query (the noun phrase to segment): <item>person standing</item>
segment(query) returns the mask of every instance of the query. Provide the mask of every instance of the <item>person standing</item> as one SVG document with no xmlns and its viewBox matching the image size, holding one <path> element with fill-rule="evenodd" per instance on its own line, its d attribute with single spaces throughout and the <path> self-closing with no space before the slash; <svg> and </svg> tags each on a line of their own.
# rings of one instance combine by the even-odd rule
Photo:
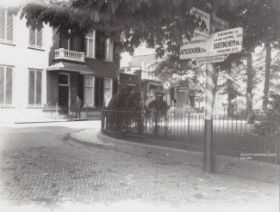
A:
<svg viewBox="0 0 280 212">
<path fill-rule="evenodd" d="M 76 106 L 75 104 L 76 114 L 76 118 L 80 118 L 81 116 L 81 112 L 80 112 L 82 104 L 82 102 L 80 98 L 78 97 L 80 96 L 76 96 L 76 104 L 75 102 Z"/>
</svg>

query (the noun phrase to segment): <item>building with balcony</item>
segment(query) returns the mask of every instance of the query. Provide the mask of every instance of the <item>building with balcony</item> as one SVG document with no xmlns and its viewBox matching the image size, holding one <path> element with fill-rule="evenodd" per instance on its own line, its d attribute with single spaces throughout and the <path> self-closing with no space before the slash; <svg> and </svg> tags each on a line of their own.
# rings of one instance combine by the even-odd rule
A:
<svg viewBox="0 0 280 212">
<path fill-rule="evenodd" d="M 16 121 L 23 121 L 31 119 L 35 121 L 53 117 L 56 113 L 60 119 L 65 115 L 67 116 L 75 114 L 76 97 L 81 98 L 81 114 L 83 118 L 88 118 L 97 113 L 102 107 L 107 105 L 117 88 L 117 71 L 119 66 L 118 57 L 114 52 L 113 43 L 110 38 L 105 36 L 105 33 L 93 30 L 86 34 L 73 34 L 70 29 L 61 33 L 45 24 L 42 29 L 33 29 L 26 26 L 26 19 L 20 19 L 20 14 L 14 12 L 6 8 L 0 8 L 0 50 L 1 54 L 0 61 L 0 114 L 1 120 Z"/>
</svg>

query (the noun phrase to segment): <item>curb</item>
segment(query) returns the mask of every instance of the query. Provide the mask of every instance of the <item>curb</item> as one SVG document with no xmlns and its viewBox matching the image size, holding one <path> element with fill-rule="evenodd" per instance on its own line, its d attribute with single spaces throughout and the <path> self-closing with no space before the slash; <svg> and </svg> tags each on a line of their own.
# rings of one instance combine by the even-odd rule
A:
<svg viewBox="0 0 280 212">
<path fill-rule="evenodd" d="M 93 143 L 76 138 L 71 135 L 71 138 L 79 143 L 87 146 L 91 146 L 103 149 L 111 150 L 121 152 L 140 157 L 148 158 L 153 159 L 162 163 L 167 164 L 182 164 L 190 166 L 194 166 L 202 170 L 203 168 L 203 153 L 171 148 L 167 147 L 159 146 L 151 144 L 145 144 L 132 142 L 114 138 L 103 134 L 100 131 L 97 135 L 97 138 L 104 142 L 104 144 Z M 279 184 L 280 175 L 280 169 L 278 165 L 255 161 L 245 160 L 241 160 L 237 158 L 227 156 L 217 155 L 214 158 L 214 174 L 221 174 L 233 176 L 241 177 L 253 180 L 261 181 L 274 184 Z"/>
<path fill-rule="evenodd" d="M 96 137 L 101 140 L 104 144 L 95 143 L 86 141 L 76 137 L 75 133 L 70 135 L 71 139 L 78 143 L 86 146 L 90 146 L 102 149 L 111 150 L 121 152 L 140 157 L 151 158 L 149 159 L 159 160 L 163 163 L 168 164 L 184 164 L 192 166 L 201 167 L 202 169 L 202 165 L 203 155 L 198 152 L 191 152 L 183 150 L 149 144 L 134 143 L 127 141 L 110 137 L 99 132 Z"/>
<path fill-rule="evenodd" d="M 10 123 L 19 124 L 29 124 L 44 123 L 54 123 L 69 122 L 84 121 L 92 121 L 88 119 L 76 119 L 78 120 L 72 119 L 74 120 L 60 120 L 54 121 L 56 120 L 50 121 L 30 121 L 16 122 L 12 122 Z"/>
</svg>

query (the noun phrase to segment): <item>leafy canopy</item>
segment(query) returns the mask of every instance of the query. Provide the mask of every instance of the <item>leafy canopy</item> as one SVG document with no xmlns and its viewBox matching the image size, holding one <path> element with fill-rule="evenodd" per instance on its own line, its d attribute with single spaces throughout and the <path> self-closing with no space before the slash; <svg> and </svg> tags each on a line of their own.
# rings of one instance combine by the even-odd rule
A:
<svg viewBox="0 0 280 212">
<path fill-rule="evenodd" d="M 198 26 L 199 18 L 188 12 L 191 7 L 195 6 L 206 11 L 210 11 L 209 2 L 213 2 L 213 0 L 89 0 L 51 1 L 46 3 L 42 0 L 35 3 L 30 3 L 24 6 L 21 16 L 27 18 L 27 24 L 36 27 L 41 27 L 43 23 L 49 23 L 51 26 L 60 29 L 70 29 L 75 33 L 83 33 L 92 28 L 108 32 L 112 38 L 114 38 L 116 42 L 120 41 L 120 46 L 131 52 L 145 39 L 149 46 L 158 48 L 158 55 L 163 55 L 165 50 L 174 53 L 178 51 L 179 45 L 182 41 L 182 35 L 188 38 L 192 36 L 194 29 Z"/>
</svg>

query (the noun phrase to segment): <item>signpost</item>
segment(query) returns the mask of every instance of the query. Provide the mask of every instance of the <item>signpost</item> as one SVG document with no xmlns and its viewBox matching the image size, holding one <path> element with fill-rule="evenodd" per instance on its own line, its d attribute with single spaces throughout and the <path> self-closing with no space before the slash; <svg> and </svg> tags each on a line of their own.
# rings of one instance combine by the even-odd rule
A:
<svg viewBox="0 0 280 212">
<path fill-rule="evenodd" d="M 204 31 L 200 30 L 202 29 L 194 30 L 197 35 L 190 41 L 185 41 L 182 46 L 180 50 L 180 59 L 196 59 L 196 63 L 206 63 L 206 76 L 205 109 L 205 130 L 204 153 L 204 170 L 208 172 L 213 172 L 213 122 L 214 100 L 214 63 L 221 62 L 225 60 L 228 54 L 236 53 L 242 51 L 243 39 L 243 30 L 241 27 L 230 29 L 226 29 L 229 27 L 229 23 L 215 16 L 215 14 L 210 15 L 206 15 L 203 11 L 194 8 L 190 11 L 205 21 L 208 30 Z M 211 29 L 212 34 L 205 32 Z"/>
</svg>

